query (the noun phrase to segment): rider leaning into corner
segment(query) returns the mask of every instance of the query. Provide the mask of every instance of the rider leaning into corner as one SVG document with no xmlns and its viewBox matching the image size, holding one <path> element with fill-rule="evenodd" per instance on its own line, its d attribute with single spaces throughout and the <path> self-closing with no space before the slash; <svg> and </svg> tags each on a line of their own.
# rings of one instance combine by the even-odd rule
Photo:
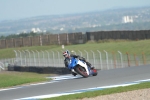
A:
<svg viewBox="0 0 150 100">
<path fill-rule="evenodd" d="M 80 57 L 79 55 L 70 54 L 68 50 L 67 49 L 64 53 L 63 51 L 63 55 L 65 59 L 64 60 L 65 67 L 68 68 L 69 62 L 70 62 L 70 58 L 73 57 L 77 58 L 85 62 L 86 62 L 87 65 L 92 69 L 94 69 L 94 67 L 87 61 L 86 60 L 84 57 Z M 75 72 L 71 71 L 72 75 L 76 76 L 77 74 Z"/>
</svg>

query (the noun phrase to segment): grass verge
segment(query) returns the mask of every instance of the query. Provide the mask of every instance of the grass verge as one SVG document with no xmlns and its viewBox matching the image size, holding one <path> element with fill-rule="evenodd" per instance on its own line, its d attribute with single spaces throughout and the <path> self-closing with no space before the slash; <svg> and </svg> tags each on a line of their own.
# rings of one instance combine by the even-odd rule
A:
<svg viewBox="0 0 150 100">
<path fill-rule="evenodd" d="M 0 72 L 0 88 L 2 88 L 14 86 L 25 84 L 29 83 L 42 82 L 47 81 L 49 80 L 44 77 L 49 76 L 51 75 L 49 74 L 40 74 L 36 73 L 24 72 L 16 72 L 8 71 L 10 72 L 4 71 L 6 72 Z"/>
<path fill-rule="evenodd" d="M 65 49 L 78 51 L 78 50 L 82 51 L 85 50 L 89 51 L 92 50 L 94 51 L 99 50 L 101 51 L 106 50 L 108 52 L 117 52 L 118 50 L 124 54 L 126 54 L 126 52 L 130 52 L 128 53 L 133 54 L 141 55 L 143 52 L 148 55 L 149 53 L 150 55 L 150 49 L 149 42 L 150 44 L 150 39 L 148 40 L 131 41 L 125 40 L 123 41 L 115 40 L 112 41 L 106 40 L 110 42 L 95 42 L 95 41 L 91 43 L 92 42 L 88 42 L 85 44 L 69 45 L 65 45 Z M 34 50 L 43 51 L 41 50 L 46 51 L 44 50 L 50 51 L 50 50 L 54 51 L 58 51 L 62 50 L 61 45 L 50 45 L 46 46 L 38 46 L 26 47 L 12 48 L 0 49 L 0 59 L 9 58 L 13 58 L 15 57 L 15 53 L 14 50 L 18 51 L 18 50 L 20 51 L 25 50 L 29 50 L 29 51 L 31 50 L 36 51 Z"/>
<path fill-rule="evenodd" d="M 90 98 L 102 95 L 106 95 L 111 94 L 124 92 L 136 90 L 141 89 L 150 88 L 150 82 L 145 82 L 143 83 L 142 83 L 134 85 L 122 87 L 112 88 L 102 90 L 94 91 L 87 92 L 76 94 L 67 95 L 63 96 L 56 97 L 43 99 L 41 100 L 73 100 L 77 99 Z"/>
</svg>

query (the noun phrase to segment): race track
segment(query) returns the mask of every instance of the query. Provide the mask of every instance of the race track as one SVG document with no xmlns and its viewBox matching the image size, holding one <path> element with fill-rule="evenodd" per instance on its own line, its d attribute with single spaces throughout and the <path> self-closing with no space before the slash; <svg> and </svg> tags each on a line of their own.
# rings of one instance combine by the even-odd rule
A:
<svg viewBox="0 0 150 100">
<path fill-rule="evenodd" d="M 62 75 L 64 76 L 52 77 L 56 80 L 49 82 L 36 84 L 32 84 L 27 86 L 24 86 L 14 87 L 6 89 L 0 89 L 0 100 L 24 100 L 23 98 L 45 95 L 56 94 L 67 92 L 84 89 L 91 88 L 101 87 L 108 86 L 117 85 L 122 84 L 131 83 L 135 81 L 145 80 L 150 79 L 150 65 L 146 65 L 144 66 L 140 66 L 123 68 L 107 70 L 99 70 L 97 76 L 92 76 L 87 78 L 83 78 L 80 76 L 75 77 L 71 75 Z M 30 99 L 25 99 L 28 100 Z"/>
</svg>

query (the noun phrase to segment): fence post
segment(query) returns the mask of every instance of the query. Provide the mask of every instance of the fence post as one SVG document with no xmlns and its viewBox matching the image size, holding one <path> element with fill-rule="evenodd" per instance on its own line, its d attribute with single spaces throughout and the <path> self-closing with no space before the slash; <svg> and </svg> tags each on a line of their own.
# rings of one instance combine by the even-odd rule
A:
<svg viewBox="0 0 150 100">
<path fill-rule="evenodd" d="M 129 54 L 130 53 L 126 52 L 128 61 L 128 67 L 130 67 L 130 59 Z"/>
<path fill-rule="evenodd" d="M 144 65 L 146 65 L 146 61 L 145 54 L 143 52 L 142 55 Z"/>
<path fill-rule="evenodd" d="M 36 62 L 35 55 L 34 51 L 31 50 L 33 54 L 34 58 L 34 66 L 36 66 Z"/>
<path fill-rule="evenodd" d="M 80 52 L 82 58 L 82 53 L 79 49 L 78 51 Z"/>
<path fill-rule="evenodd" d="M 15 54 L 16 57 L 14 63 L 17 61 L 18 57 L 17 51 L 16 50 L 12 50 L 16 53 Z"/>
<path fill-rule="evenodd" d="M 41 35 L 39 36 L 40 40 L 39 38 L 40 44 L 41 47 L 42 45 L 42 39 Z"/>
<path fill-rule="evenodd" d="M 32 42 L 33 38 L 32 40 L 33 37 L 29 36 L 29 38 L 31 46 L 33 46 L 33 40 Z"/>
<path fill-rule="evenodd" d="M 27 50 L 24 51 L 28 52 L 28 61 L 29 65 L 28 63 L 29 66 L 31 61 L 30 60 L 31 56 L 30 58 L 30 52 Z"/>
<path fill-rule="evenodd" d="M 51 51 L 53 54 L 53 67 L 55 66 L 55 62 L 54 59 L 55 61 L 54 57 L 54 53 L 55 52 Z"/>
<path fill-rule="evenodd" d="M 8 48 L 8 44 L 6 38 L 5 41 L 5 48 Z"/>
<path fill-rule="evenodd" d="M 57 39 L 59 46 L 60 44 L 60 37 L 58 33 L 57 35 Z"/>
<path fill-rule="evenodd" d="M 22 43 L 23 48 L 24 46 L 24 38 L 21 37 Z"/>
<path fill-rule="evenodd" d="M 67 44 L 69 44 L 69 37 L 67 32 L 66 36 L 67 34 Z"/>
<path fill-rule="evenodd" d="M 1 69 L 5 70 L 4 65 L 1 61 L 0 64 L 1 64 L 0 67 Z M 4 67 L 1 66 L 2 64 L 3 66 Z M 1 70 L 0 69 L 0 71 L 1 71 Z"/>
<path fill-rule="evenodd" d="M 44 51 L 40 51 L 42 52 L 43 61 L 42 59 L 43 66 L 45 66 L 44 57 Z"/>
<path fill-rule="evenodd" d="M 85 50 L 87 57 L 88 62 L 89 60 L 88 53 L 85 49 L 84 52 Z"/>
<path fill-rule="evenodd" d="M 14 50 L 16 58 L 17 58 L 17 52 Z"/>
<path fill-rule="evenodd" d="M 101 68 L 102 70 L 102 63 L 101 52 L 98 50 L 97 50 L 99 54 L 100 60 Z"/>
<path fill-rule="evenodd" d="M 107 69 L 109 69 L 108 62 L 108 53 L 104 50 L 102 50 L 106 53 L 106 57 Z"/>
<path fill-rule="evenodd" d="M 121 61 L 121 65 L 123 69 L 123 63 L 122 54 L 119 50 L 118 52 L 120 55 Z"/>
<path fill-rule="evenodd" d="M 25 58 L 24 64 L 26 67 L 26 61 L 27 63 L 26 59 L 26 55 L 25 51 L 22 50 L 23 53 Z"/>
<path fill-rule="evenodd" d="M 58 61 L 57 65 L 58 63 L 58 68 L 60 64 L 60 56 L 58 51 L 56 51 L 57 53 Z"/>
<path fill-rule="evenodd" d="M 114 52 L 112 52 L 114 64 L 114 68 L 116 68 L 116 57 Z"/>
<path fill-rule="evenodd" d="M 38 54 L 38 66 L 40 66 L 39 54 L 39 53 L 36 49 L 36 51 Z"/>
<path fill-rule="evenodd" d="M 49 52 L 45 50 L 47 52 L 48 58 L 48 67 L 49 65 L 49 60 L 50 62 L 49 56 Z"/>
<path fill-rule="evenodd" d="M 138 66 L 138 62 L 136 58 L 136 54 L 134 54 L 135 64 L 137 66 Z"/>
<path fill-rule="evenodd" d="M 15 48 L 16 46 L 16 42 L 14 38 L 13 39 L 13 44 Z"/>
<path fill-rule="evenodd" d="M 95 55 L 93 51 L 91 49 L 92 55 L 93 53 L 94 64 L 95 66 Z"/>
<path fill-rule="evenodd" d="M 21 53 L 18 49 L 18 51 L 20 54 L 21 65 L 22 67 L 22 58 Z"/>
</svg>

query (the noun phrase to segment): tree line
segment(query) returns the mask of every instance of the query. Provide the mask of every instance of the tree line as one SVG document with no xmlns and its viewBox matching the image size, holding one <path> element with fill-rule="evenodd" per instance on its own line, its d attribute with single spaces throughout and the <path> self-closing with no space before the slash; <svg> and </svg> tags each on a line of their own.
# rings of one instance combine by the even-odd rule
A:
<svg viewBox="0 0 150 100">
<path fill-rule="evenodd" d="M 22 38 L 26 37 L 35 36 L 44 35 L 44 33 L 40 32 L 42 33 L 38 33 L 31 32 L 27 33 L 23 33 L 15 34 L 11 34 L 7 36 L 3 36 L 5 35 L 0 36 L 0 39 L 5 39 L 18 38 L 22 37 Z M 48 33 L 47 33 L 45 34 L 50 34 Z"/>
</svg>

